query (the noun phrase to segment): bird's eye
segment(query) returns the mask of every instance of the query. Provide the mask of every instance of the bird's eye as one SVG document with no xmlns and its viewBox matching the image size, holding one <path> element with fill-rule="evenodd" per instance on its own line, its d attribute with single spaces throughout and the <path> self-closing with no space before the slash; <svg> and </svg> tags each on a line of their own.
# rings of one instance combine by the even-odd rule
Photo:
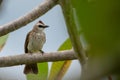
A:
<svg viewBox="0 0 120 80">
<path fill-rule="evenodd" d="M 40 25 L 38 27 L 42 28 L 44 26 Z"/>
</svg>

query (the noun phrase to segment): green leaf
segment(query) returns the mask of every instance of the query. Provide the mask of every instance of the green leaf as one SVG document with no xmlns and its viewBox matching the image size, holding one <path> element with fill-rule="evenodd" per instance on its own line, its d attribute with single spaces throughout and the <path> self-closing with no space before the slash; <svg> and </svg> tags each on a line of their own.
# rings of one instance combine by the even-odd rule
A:
<svg viewBox="0 0 120 80">
<path fill-rule="evenodd" d="M 37 66 L 38 64 L 38 69 L 39 71 L 37 75 L 33 74 L 27 74 L 26 78 L 28 79 L 26 80 L 47 80 L 48 74 L 48 63 L 38 63 Z"/>
<path fill-rule="evenodd" d="M 87 76 L 89 78 L 88 80 L 95 80 L 90 78 L 90 77 L 103 76 L 110 74 L 111 74 L 113 71 L 115 75 L 119 70 L 119 74 L 120 72 L 119 68 L 120 66 L 120 36 L 119 38 L 120 32 L 120 0 L 78 0 L 63 0 L 64 2 L 69 3 L 71 8 L 68 8 L 68 5 L 62 5 L 65 6 L 65 11 L 62 12 L 68 12 L 72 14 L 74 12 L 78 19 L 77 19 L 78 21 L 77 22 L 81 25 L 78 27 L 82 29 L 82 33 L 85 40 L 88 44 L 89 49 L 87 53 L 88 53 L 88 62 L 86 71 L 82 71 L 85 72 L 86 72 L 84 76 L 85 80 L 86 80 Z M 66 14 L 65 18 L 66 16 L 70 17 L 65 21 L 69 21 L 72 18 L 71 23 L 74 18 L 73 19 L 72 15 Z M 66 23 L 71 25 L 70 22 Z M 97 66 L 97 70 L 96 68 Z"/>
<path fill-rule="evenodd" d="M 53 62 L 52 65 L 50 73 L 48 80 L 56 80 L 60 79 L 61 80 L 64 75 L 68 69 L 71 63 L 71 60 L 67 60 L 69 61 L 63 61 Z M 60 51 L 63 50 L 71 49 L 72 47 L 70 40 L 71 39 L 67 39 L 60 47 L 58 50 Z"/>
<path fill-rule="evenodd" d="M 72 48 L 72 45 L 70 39 L 69 38 L 59 47 L 58 51 L 64 50 L 68 50 Z"/>
<path fill-rule="evenodd" d="M 7 33 L 7 35 L 0 37 L 0 51 L 1 51 L 5 44 L 9 35 Z"/>
</svg>

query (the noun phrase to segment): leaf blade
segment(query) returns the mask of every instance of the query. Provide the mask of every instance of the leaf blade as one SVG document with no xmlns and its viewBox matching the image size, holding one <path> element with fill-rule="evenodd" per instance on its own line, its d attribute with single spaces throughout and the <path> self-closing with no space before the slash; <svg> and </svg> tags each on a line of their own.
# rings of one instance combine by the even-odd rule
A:
<svg viewBox="0 0 120 80">
<path fill-rule="evenodd" d="M 67 71 L 72 61 L 70 60 L 66 60 L 68 61 L 63 61 L 53 62 L 52 65 L 50 73 L 48 80 L 55 80 L 62 79 L 65 74 Z M 60 47 L 58 50 L 60 51 L 63 50 L 71 49 L 72 47 L 70 40 L 71 39 L 67 39 Z"/>
<path fill-rule="evenodd" d="M 1 37 L 0 38 L 0 51 L 1 51 L 5 44 L 7 40 L 9 35 L 7 35 L 9 34 L 5 35 Z"/>
</svg>

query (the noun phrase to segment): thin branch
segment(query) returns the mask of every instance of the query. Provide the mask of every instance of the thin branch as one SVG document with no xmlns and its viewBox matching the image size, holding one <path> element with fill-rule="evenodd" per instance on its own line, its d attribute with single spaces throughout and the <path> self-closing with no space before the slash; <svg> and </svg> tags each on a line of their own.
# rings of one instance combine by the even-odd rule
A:
<svg viewBox="0 0 120 80">
<path fill-rule="evenodd" d="M 78 58 L 75 56 L 75 52 L 71 50 L 66 50 L 64 51 L 53 52 L 42 54 L 44 55 L 38 54 L 40 53 L 33 54 L 29 55 L 31 54 L 23 54 L 14 56 L 0 57 L 0 67 L 5 67 L 18 65 L 27 64 L 39 62 L 41 63 L 42 62 L 51 62 L 58 61 L 69 60 L 73 60 Z"/>
<path fill-rule="evenodd" d="M 8 33 L 18 29 L 24 26 L 33 21 L 44 14 L 52 8 L 57 4 L 58 0 L 44 0 L 41 4 L 34 8 L 33 10 L 26 14 L 15 20 L 4 25 L 0 26 L 0 36 L 2 36 Z"/>
</svg>

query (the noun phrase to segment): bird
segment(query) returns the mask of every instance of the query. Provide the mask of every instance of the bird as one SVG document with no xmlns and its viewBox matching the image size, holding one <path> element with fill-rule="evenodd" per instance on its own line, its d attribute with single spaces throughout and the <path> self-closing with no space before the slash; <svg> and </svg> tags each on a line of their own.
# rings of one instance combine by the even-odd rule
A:
<svg viewBox="0 0 120 80">
<path fill-rule="evenodd" d="M 44 44 L 46 41 L 46 34 L 44 33 L 44 29 L 48 27 L 48 25 L 45 25 L 41 20 L 39 21 L 34 25 L 32 30 L 29 32 L 28 33 L 26 37 L 25 44 L 24 45 L 24 49 L 25 53 L 29 54 L 28 53 L 30 54 L 39 53 L 43 54 L 45 52 L 41 50 L 43 49 L 42 48 Z M 34 63 L 30 64 L 25 64 L 24 71 L 23 70 L 24 74 L 29 74 L 30 73 L 34 74 L 38 74 L 38 70 L 37 63 Z"/>
</svg>

